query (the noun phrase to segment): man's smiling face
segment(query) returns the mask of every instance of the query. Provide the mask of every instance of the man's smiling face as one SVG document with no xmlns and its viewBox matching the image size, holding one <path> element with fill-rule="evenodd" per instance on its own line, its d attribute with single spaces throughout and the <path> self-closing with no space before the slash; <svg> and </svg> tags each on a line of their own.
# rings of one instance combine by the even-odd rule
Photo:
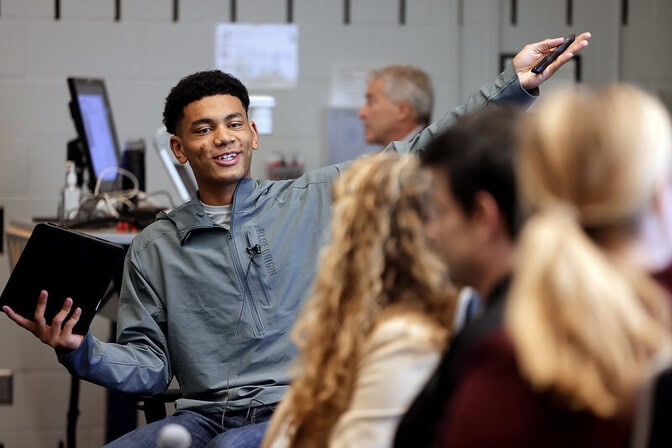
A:
<svg viewBox="0 0 672 448">
<path fill-rule="evenodd" d="M 171 148 L 177 160 L 182 163 L 189 162 L 198 183 L 201 200 L 210 205 L 225 205 L 231 203 L 235 188 L 240 180 L 251 176 L 251 168 L 252 152 L 258 148 L 258 136 L 256 125 L 249 121 L 244 107 L 238 98 L 230 95 L 216 95 L 204 97 L 185 106 L 176 130 L 176 135 L 171 138 Z"/>
</svg>

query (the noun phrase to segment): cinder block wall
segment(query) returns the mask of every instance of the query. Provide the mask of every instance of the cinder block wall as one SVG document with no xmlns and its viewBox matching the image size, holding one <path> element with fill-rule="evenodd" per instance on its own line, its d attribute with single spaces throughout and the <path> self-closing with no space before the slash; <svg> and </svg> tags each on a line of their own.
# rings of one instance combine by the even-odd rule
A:
<svg viewBox="0 0 672 448">
<path fill-rule="evenodd" d="M 242 23 L 286 23 L 288 3 L 292 3 L 293 21 L 299 25 L 300 76 L 297 89 L 251 92 L 276 96 L 278 104 L 274 111 L 274 135 L 263 137 L 253 165 L 253 175 L 263 177 L 265 156 L 273 151 L 299 152 L 309 169 L 322 166 L 327 159 L 325 118 L 331 89 L 332 69 L 341 64 L 364 64 L 411 63 L 423 67 L 433 77 L 436 93 L 436 115 L 457 105 L 468 92 L 497 75 L 501 53 L 515 53 L 525 43 L 588 29 L 595 35 L 590 46 L 583 54 L 582 81 L 592 84 L 620 80 L 635 82 L 672 100 L 672 75 L 668 61 L 672 59 L 672 3 L 667 0 L 629 0 L 628 16 L 624 22 L 620 1 L 607 0 L 580 1 L 518 0 L 515 12 L 510 0 L 350 0 L 349 23 L 345 23 L 345 0 L 248 0 L 235 2 L 235 21 Z M 55 19 L 55 0 L 2 0 L 0 8 L 0 203 L 5 208 L 5 222 L 55 213 L 63 176 L 66 142 L 76 136 L 67 107 L 69 96 L 66 83 L 67 76 L 103 77 L 106 81 L 120 142 L 143 137 L 147 143 L 147 190 L 174 192 L 151 146 L 151 138 L 160 123 L 164 97 L 177 79 L 193 71 L 213 68 L 215 24 L 232 21 L 232 0 L 179 0 L 178 21 L 173 21 L 172 0 L 123 0 L 117 22 L 114 0 L 60 0 L 60 18 Z M 54 448 L 64 438 L 70 377 L 56 361 L 54 353 L 0 315 L 0 367 L 14 371 L 14 404 L 0 407 L 0 442 L 7 448 L 23 447 Z M 81 390 L 78 446 L 85 448 L 100 446 L 104 442 L 105 390 L 84 382 Z M 93 333 L 105 340 L 109 335 L 109 321 L 97 317 Z M 0 256 L 0 285 L 4 285 L 10 271 L 6 254 Z M 399 24 L 400 4 L 406 5 L 405 24 Z"/>
</svg>

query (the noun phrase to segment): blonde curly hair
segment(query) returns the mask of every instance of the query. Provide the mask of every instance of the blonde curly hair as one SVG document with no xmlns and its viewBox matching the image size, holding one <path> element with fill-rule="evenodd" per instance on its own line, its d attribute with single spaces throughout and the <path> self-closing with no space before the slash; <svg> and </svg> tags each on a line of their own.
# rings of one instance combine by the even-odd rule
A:
<svg viewBox="0 0 672 448">
<path fill-rule="evenodd" d="M 431 248 L 424 232 L 424 225 L 431 216 L 430 199 L 431 180 L 429 174 L 420 169 L 415 156 L 384 152 L 357 159 L 335 182 L 331 241 L 321 252 L 320 265 L 311 297 L 294 328 L 293 336 L 300 350 L 297 376 L 283 404 L 286 412 L 281 423 L 272 424 L 266 440 L 272 439 L 280 424 L 294 447 L 326 447 L 332 429 L 336 421 L 349 405 L 358 368 L 361 348 L 379 320 L 393 310 L 418 312 L 449 332 L 452 323 L 456 293 L 449 282 L 445 267 Z"/>
</svg>

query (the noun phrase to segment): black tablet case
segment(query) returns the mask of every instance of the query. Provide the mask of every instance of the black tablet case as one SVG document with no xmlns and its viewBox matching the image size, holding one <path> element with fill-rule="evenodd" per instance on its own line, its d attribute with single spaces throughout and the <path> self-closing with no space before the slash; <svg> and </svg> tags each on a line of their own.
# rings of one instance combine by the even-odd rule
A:
<svg viewBox="0 0 672 448">
<path fill-rule="evenodd" d="M 116 272 L 120 267 L 125 252 L 122 246 L 76 231 L 64 228 L 51 223 L 39 223 L 34 228 L 0 297 L 0 306 L 9 305 L 15 312 L 33 321 L 35 308 L 40 291 L 45 290 L 49 293 L 45 315 L 48 325 L 61 309 L 65 298 L 72 297 L 74 305 L 72 310 L 79 306 L 82 310 L 81 318 L 72 331 L 78 334 L 86 334 L 101 302 Z"/>
</svg>

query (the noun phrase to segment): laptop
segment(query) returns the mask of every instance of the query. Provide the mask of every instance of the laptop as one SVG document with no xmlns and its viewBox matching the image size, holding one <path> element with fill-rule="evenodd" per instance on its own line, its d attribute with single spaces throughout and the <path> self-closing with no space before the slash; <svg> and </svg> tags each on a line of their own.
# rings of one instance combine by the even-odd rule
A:
<svg viewBox="0 0 672 448">
<path fill-rule="evenodd" d="M 72 331 L 78 334 L 86 334 L 95 315 L 108 290 L 115 275 L 121 267 L 125 252 L 123 246 L 73 230 L 64 228 L 52 223 L 38 223 L 34 228 L 20 256 L 0 297 L 0 306 L 8 305 L 21 316 L 32 320 L 40 291 L 45 289 L 49 294 L 45 314 L 46 323 L 51 324 L 53 318 L 61 309 L 64 301 L 68 296 L 73 299 L 73 310 L 77 307 L 82 308 L 82 315 Z"/>
<path fill-rule="evenodd" d="M 181 164 L 174 160 L 170 147 L 170 135 L 164 127 L 160 127 L 157 131 L 153 140 L 155 149 L 158 153 L 163 164 L 173 184 L 179 195 L 181 203 L 188 201 L 195 195 L 198 188 L 191 170 L 185 165 Z"/>
</svg>

